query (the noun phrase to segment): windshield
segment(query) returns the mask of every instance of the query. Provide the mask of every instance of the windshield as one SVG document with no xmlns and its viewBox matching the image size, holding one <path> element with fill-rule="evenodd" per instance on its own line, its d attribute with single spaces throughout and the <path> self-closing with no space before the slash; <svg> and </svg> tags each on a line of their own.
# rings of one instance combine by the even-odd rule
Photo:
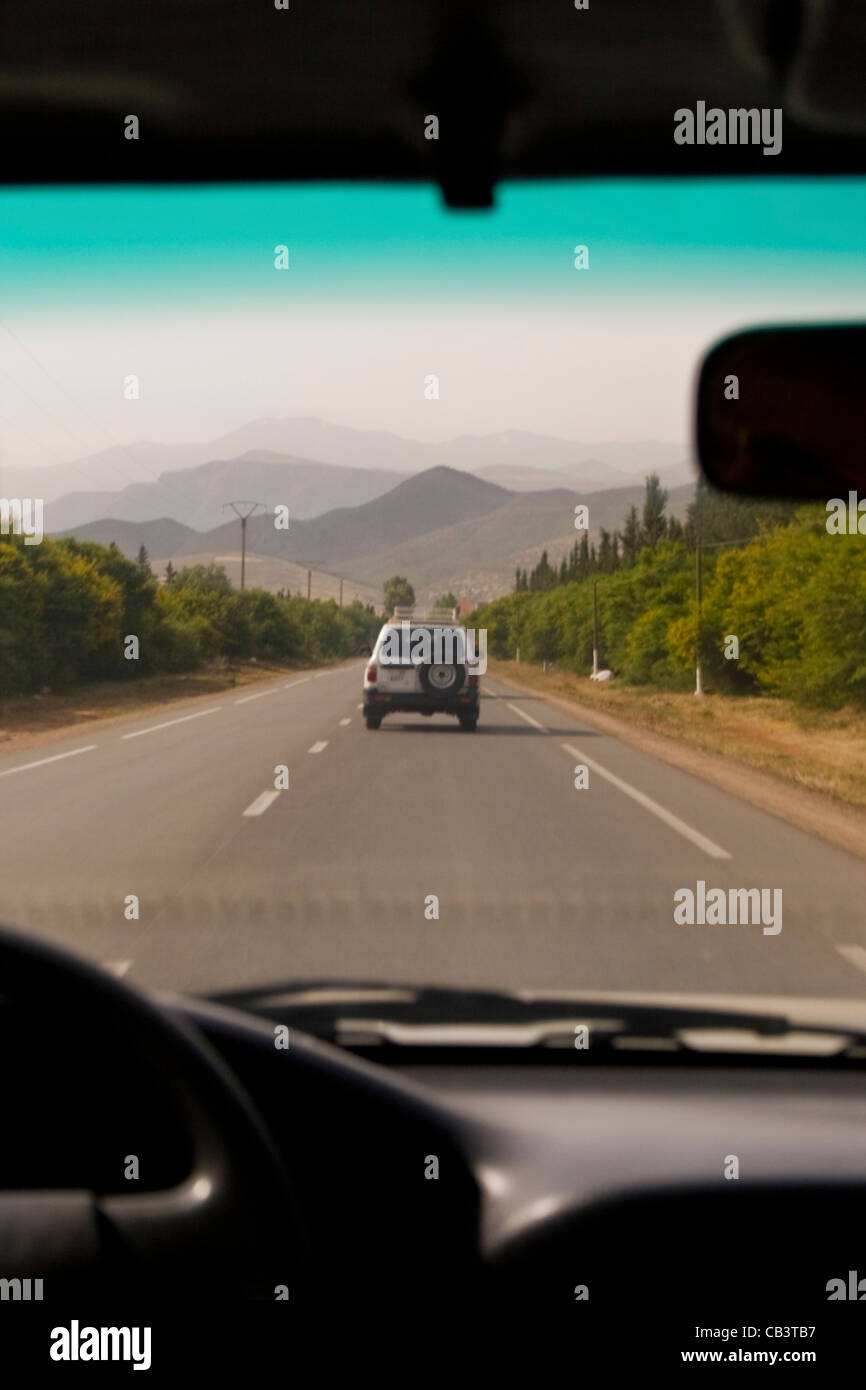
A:
<svg viewBox="0 0 866 1390">
<path fill-rule="evenodd" d="M 830 529 L 825 506 L 729 498 L 698 484 L 691 437 L 692 390 L 702 352 L 723 334 L 750 324 L 858 318 L 866 308 L 866 180 L 751 178 L 504 185 L 491 212 L 448 212 L 434 189 L 371 186 L 31 189 L 2 193 L 0 357 L 0 917 L 87 953 L 140 985 L 204 994 L 300 980 L 375 981 L 479 989 L 861 999 L 866 985 L 866 673 L 866 542 L 856 527 Z M 431 641 L 465 631 L 467 651 Z M 431 639 L 400 651 L 402 629 Z"/>
</svg>

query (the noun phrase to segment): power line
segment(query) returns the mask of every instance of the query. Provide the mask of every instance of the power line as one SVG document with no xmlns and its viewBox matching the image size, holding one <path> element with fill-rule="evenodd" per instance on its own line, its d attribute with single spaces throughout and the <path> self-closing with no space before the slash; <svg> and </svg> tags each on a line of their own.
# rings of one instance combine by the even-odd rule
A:
<svg viewBox="0 0 866 1390">
<path fill-rule="evenodd" d="M 44 374 L 56 389 L 107 439 L 112 447 L 120 451 L 130 459 L 138 472 L 141 465 L 127 445 L 120 443 L 103 424 L 83 406 L 5 322 L 0 319 L 0 327 Z M 93 448 L 86 443 L 82 444 L 80 437 L 66 422 L 57 422 L 41 403 L 6 371 L 0 368 L 4 376 L 36 406 L 54 426 L 78 441 L 78 447 Z M 113 459 L 110 465 L 128 485 L 138 482 L 139 478 L 126 473 Z M 151 485 L 155 484 L 174 502 L 172 488 L 159 477 L 148 479 Z M 82 469 L 75 463 L 62 465 L 72 470 L 85 480 L 93 488 L 93 484 Z M 104 509 L 99 519 L 104 517 Z"/>
</svg>

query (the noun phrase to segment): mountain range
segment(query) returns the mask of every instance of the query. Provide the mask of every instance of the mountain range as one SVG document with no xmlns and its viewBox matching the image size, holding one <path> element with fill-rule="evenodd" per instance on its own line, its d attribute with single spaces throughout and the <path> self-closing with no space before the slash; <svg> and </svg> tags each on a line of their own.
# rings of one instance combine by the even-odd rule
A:
<svg viewBox="0 0 866 1390">
<path fill-rule="evenodd" d="M 335 593 L 341 576 L 364 597 L 380 595 L 384 579 L 395 572 L 407 575 L 423 602 L 448 589 L 481 601 L 511 589 L 516 566 L 532 568 L 544 547 L 555 562 L 575 543 L 574 503 L 588 503 L 591 534 L 621 526 L 629 506 L 643 502 L 644 484 L 590 491 L 559 488 L 519 492 L 441 464 L 402 480 L 382 494 L 356 505 L 335 507 L 321 515 L 304 518 L 291 513 L 289 529 L 277 529 L 273 511 L 251 516 L 247 526 L 247 551 L 250 564 L 249 582 L 273 589 L 301 589 L 307 568 L 317 572 L 315 594 Z M 170 516 L 144 521 L 107 518 L 69 528 L 80 540 L 113 541 L 132 558 L 143 544 L 158 571 L 170 559 L 176 568 L 189 563 L 222 562 L 235 579 L 241 527 L 235 518 L 201 533 Z M 693 483 L 669 488 L 669 514 L 682 516 L 694 492 Z M 321 589 L 326 574 L 330 588 Z"/>
<path fill-rule="evenodd" d="M 168 515 L 193 529 L 210 530 L 224 520 L 223 503 L 238 498 L 290 503 L 293 518 L 313 517 L 342 504 L 357 505 L 379 496 L 407 477 L 440 466 L 450 467 L 519 492 L 559 487 L 586 491 L 627 485 L 651 471 L 658 472 L 667 486 L 679 485 L 692 477 L 685 446 L 655 442 L 582 444 L 524 430 L 462 437 L 431 444 L 383 431 L 358 430 L 307 418 L 264 418 L 207 442 L 172 445 L 143 441 L 90 454 L 65 465 L 39 468 L 0 467 L 0 492 L 6 496 L 44 498 L 48 528 L 55 533 L 104 517 L 140 522 Z"/>
</svg>

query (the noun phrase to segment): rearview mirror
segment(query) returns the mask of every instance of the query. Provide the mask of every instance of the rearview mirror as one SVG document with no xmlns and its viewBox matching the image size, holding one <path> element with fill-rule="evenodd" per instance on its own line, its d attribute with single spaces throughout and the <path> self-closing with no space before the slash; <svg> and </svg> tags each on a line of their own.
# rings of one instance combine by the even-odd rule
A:
<svg viewBox="0 0 866 1390">
<path fill-rule="evenodd" d="M 771 497 L 823 499 L 866 485 L 866 324 L 756 328 L 728 337 L 708 351 L 699 373 L 696 397 L 696 450 L 702 470 L 712 486 L 735 493 Z"/>
</svg>

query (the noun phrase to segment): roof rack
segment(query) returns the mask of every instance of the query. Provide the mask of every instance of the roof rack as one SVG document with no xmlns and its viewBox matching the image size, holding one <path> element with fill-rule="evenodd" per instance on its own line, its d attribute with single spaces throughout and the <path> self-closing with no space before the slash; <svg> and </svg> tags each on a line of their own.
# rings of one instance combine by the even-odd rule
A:
<svg viewBox="0 0 866 1390">
<path fill-rule="evenodd" d="M 391 619 L 392 622 L 410 621 L 419 624 L 430 624 L 453 625 L 458 619 L 457 607 L 431 607 L 425 612 L 419 611 L 413 606 L 396 606 Z"/>
</svg>

